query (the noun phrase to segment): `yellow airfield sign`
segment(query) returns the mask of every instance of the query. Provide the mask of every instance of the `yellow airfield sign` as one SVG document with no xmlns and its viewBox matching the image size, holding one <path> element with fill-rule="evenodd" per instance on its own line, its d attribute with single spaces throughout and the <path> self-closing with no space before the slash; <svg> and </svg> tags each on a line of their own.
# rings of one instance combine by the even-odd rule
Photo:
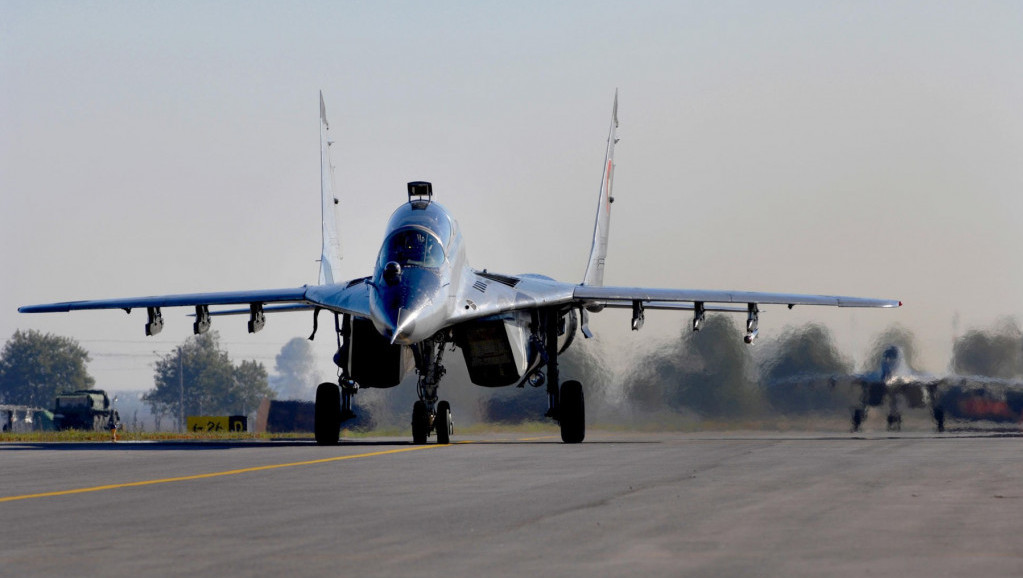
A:
<svg viewBox="0 0 1023 578">
<path fill-rule="evenodd" d="M 191 432 L 243 432 L 247 431 L 247 420 L 246 416 L 189 416 L 187 419 L 187 430 Z"/>
</svg>

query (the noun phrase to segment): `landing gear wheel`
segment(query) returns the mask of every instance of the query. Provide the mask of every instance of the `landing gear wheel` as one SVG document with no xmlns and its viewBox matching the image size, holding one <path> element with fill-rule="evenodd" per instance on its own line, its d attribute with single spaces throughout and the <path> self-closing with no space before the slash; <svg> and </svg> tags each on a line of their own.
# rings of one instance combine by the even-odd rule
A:
<svg viewBox="0 0 1023 578">
<path fill-rule="evenodd" d="M 341 397 L 339 385 L 331 382 L 325 382 L 317 386 L 314 413 L 314 428 L 315 438 L 318 445 L 338 445 L 341 419 L 341 411 L 340 407 Z"/>
<path fill-rule="evenodd" d="M 426 405 L 423 401 L 416 401 L 413 407 L 412 418 L 412 429 L 413 443 L 419 445 L 425 444 L 430 430 L 429 415 Z"/>
<path fill-rule="evenodd" d="M 902 418 L 901 415 L 896 414 L 894 415 L 889 415 L 887 419 L 888 425 L 887 427 L 888 431 L 901 431 Z"/>
<path fill-rule="evenodd" d="M 434 420 L 434 424 L 437 437 L 437 444 L 450 444 L 450 437 L 453 432 L 453 424 L 450 404 L 446 401 L 440 401 L 437 406 L 437 412 Z"/>
<path fill-rule="evenodd" d="M 861 409 L 854 409 L 852 416 L 852 432 L 859 432 L 865 417 L 865 412 Z"/>
<path fill-rule="evenodd" d="M 933 414 L 936 424 L 937 432 L 942 433 L 946 430 L 944 425 L 945 419 L 944 410 L 941 408 L 936 408 L 933 410 Z"/>
<path fill-rule="evenodd" d="M 585 409 L 583 392 L 581 383 L 575 380 L 566 382 L 561 386 L 560 401 L 560 424 L 562 441 L 566 443 L 581 443 L 585 436 Z"/>
</svg>

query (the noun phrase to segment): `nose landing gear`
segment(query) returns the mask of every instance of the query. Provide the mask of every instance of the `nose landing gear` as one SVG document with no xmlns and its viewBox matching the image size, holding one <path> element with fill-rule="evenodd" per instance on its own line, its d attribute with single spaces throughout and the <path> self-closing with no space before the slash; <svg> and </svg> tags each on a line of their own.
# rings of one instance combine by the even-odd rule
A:
<svg viewBox="0 0 1023 578">
<path fill-rule="evenodd" d="M 447 401 L 441 401 L 437 403 L 436 410 L 432 415 L 424 401 L 418 401 L 413 405 L 412 420 L 412 427 L 413 443 L 419 445 L 425 444 L 431 432 L 436 432 L 437 444 L 450 444 L 450 437 L 453 433 L 453 423 L 450 405 Z"/>
<path fill-rule="evenodd" d="M 412 426 L 413 444 L 425 444 L 431 432 L 435 432 L 438 444 L 448 444 L 453 430 L 451 409 L 448 401 L 438 401 L 438 385 L 446 371 L 442 363 L 444 348 L 448 341 L 445 336 L 438 336 L 412 346 L 419 378 L 417 388 L 420 399 L 413 406 L 411 427 Z"/>
</svg>

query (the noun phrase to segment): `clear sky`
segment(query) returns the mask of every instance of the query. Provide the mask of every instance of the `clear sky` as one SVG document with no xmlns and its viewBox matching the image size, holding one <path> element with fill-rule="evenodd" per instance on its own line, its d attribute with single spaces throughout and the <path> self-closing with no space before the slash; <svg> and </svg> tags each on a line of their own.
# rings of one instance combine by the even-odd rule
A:
<svg viewBox="0 0 1023 578">
<path fill-rule="evenodd" d="M 143 337 L 144 311 L 18 315 L 17 306 L 52 301 L 203 291 L 289 287 L 316 282 L 319 243 L 318 91 L 323 90 L 335 144 L 345 275 L 368 275 L 389 213 L 404 199 L 407 180 L 432 180 L 437 198 L 461 221 L 472 265 L 506 273 L 538 272 L 568 281 L 580 280 L 585 267 L 613 94 L 620 90 L 620 127 L 607 284 L 836 294 L 902 299 L 900 311 L 767 308 L 761 319 L 762 340 L 778 335 L 785 326 L 816 320 L 828 325 L 846 354 L 860 364 L 873 337 L 895 322 L 915 331 L 925 370 L 945 371 L 955 332 L 991 326 L 1004 315 L 1023 319 L 1023 5 L 1016 1 L 753 2 L 69 2 L 0 0 L 0 337 L 31 328 L 73 337 L 93 352 L 92 375 L 107 389 L 149 389 L 153 360 L 191 334 L 191 320 L 182 309 L 164 311 L 166 330 L 152 339 Z M 247 336 L 244 317 L 213 320 L 235 360 L 257 358 L 273 370 L 273 357 L 288 339 L 311 331 L 310 314 L 273 315 L 262 333 Z M 591 326 L 619 362 L 650 340 L 675 335 L 689 316 L 651 311 L 643 332 L 629 333 L 627 312 L 595 315 Z M 323 330 L 316 341 L 327 380 L 332 336 Z"/>
</svg>

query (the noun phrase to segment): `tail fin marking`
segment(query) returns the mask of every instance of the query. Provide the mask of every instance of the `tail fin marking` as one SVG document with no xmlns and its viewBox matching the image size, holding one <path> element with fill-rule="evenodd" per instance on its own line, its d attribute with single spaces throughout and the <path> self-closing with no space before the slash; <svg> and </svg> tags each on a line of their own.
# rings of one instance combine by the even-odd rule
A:
<svg viewBox="0 0 1023 578">
<path fill-rule="evenodd" d="M 582 285 L 603 286 L 603 280 L 609 233 L 610 206 L 613 201 L 612 193 L 614 164 L 614 149 L 617 142 L 616 131 L 618 124 L 617 112 L 618 100 L 618 94 L 616 89 L 614 101 L 611 124 L 607 145 L 599 199 L 589 260 L 584 276 Z"/>
<path fill-rule="evenodd" d="M 321 155 L 321 194 L 322 216 L 322 247 L 318 284 L 332 284 L 340 280 L 341 245 L 337 227 L 336 208 L 339 202 L 334 190 L 333 165 L 331 161 L 330 147 L 333 143 L 329 137 L 329 125 L 327 121 L 324 101 L 321 90 L 320 95 L 320 133 Z"/>
</svg>

